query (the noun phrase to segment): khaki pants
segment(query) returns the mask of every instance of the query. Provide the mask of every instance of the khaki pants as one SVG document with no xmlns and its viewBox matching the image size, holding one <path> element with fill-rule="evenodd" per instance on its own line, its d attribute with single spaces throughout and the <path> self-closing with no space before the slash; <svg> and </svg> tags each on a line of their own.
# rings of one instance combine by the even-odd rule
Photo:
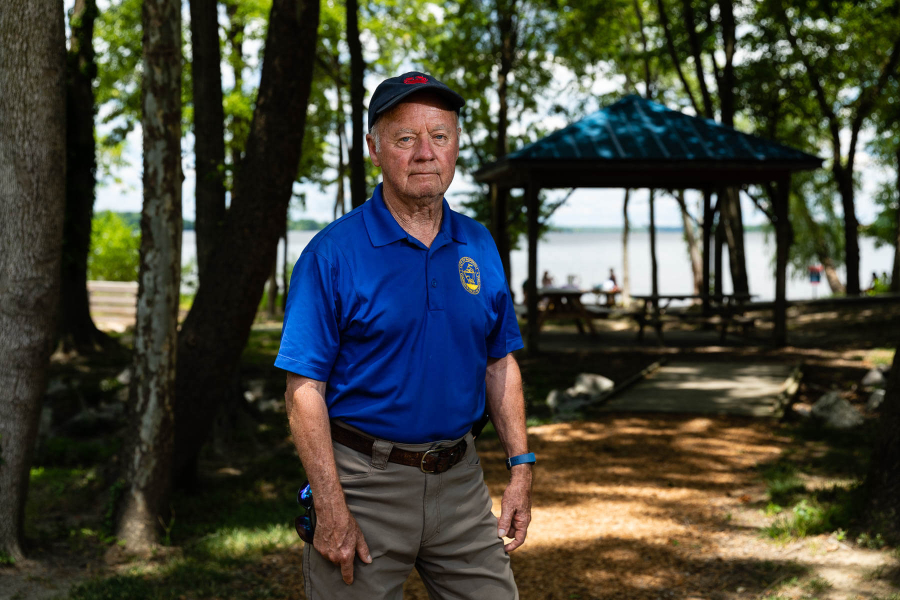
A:
<svg viewBox="0 0 900 600">
<path fill-rule="evenodd" d="M 519 598 L 503 542 L 497 535 L 497 520 L 491 512 L 491 501 L 471 434 L 466 434 L 467 450 L 464 460 L 442 474 L 427 474 L 414 467 L 386 462 L 393 444 L 378 439 L 370 457 L 335 442 L 333 446 L 338 471 L 349 509 L 361 528 L 373 559 L 368 565 L 356 558 L 354 565 L 354 583 L 349 586 L 343 582 L 339 566 L 324 558 L 309 544 L 304 549 L 304 574 L 307 600 L 359 599 L 364 600 L 400 600 L 403 585 L 413 568 L 417 569 L 432 600 L 514 600 Z M 415 451 L 455 444 L 458 439 L 430 444 L 396 444 L 401 448 Z"/>
</svg>

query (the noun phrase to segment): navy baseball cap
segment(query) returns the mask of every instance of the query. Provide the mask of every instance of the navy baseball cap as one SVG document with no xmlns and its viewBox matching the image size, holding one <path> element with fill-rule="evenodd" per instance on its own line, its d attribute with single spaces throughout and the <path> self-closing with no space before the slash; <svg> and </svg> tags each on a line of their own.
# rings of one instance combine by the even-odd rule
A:
<svg viewBox="0 0 900 600">
<path fill-rule="evenodd" d="M 370 101 L 368 111 L 368 128 L 370 132 L 376 120 L 381 114 L 399 103 L 409 95 L 422 91 L 427 91 L 435 93 L 445 99 L 458 114 L 461 107 L 465 104 L 465 100 L 457 93 L 444 84 L 428 74 L 412 71 L 383 81 L 376 89 Z"/>
</svg>

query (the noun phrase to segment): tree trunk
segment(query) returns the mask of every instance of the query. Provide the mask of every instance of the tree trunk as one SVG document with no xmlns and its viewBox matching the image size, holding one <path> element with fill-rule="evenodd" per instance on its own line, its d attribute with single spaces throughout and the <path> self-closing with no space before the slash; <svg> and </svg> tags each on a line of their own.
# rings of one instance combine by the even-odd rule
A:
<svg viewBox="0 0 900 600">
<path fill-rule="evenodd" d="M 509 76 L 513 68 L 513 62 L 517 43 L 516 32 L 513 25 L 513 14 L 515 10 L 515 0 L 507 6 L 503 6 L 501 2 L 497 2 L 499 43 L 499 65 L 497 89 L 498 97 L 498 119 L 496 137 L 495 160 L 499 160 L 506 156 L 508 149 L 508 141 L 507 137 L 509 104 L 508 95 Z M 508 282 L 511 281 L 510 242 L 508 228 L 508 216 L 509 188 L 494 185 L 491 190 L 492 216 L 492 232 Z"/>
<path fill-rule="evenodd" d="M 267 313 L 270 320 L 275 320 L 277 317 L 277 299 L 278 291 L 277 268 L 278 256 L 277 258 L 277 251 L 273 261 L 269 282 L 267 298 Z"/>
<path fill-rule="evenodd" d="M 352 138 L 349 148 L 349 156 L 351 201 L 354 208 L 362 205 L 368 197 L 363 149 L 365 145 L 365 131 L 363 123 L 364 99 L 364 79 L 365 65 L 362 53 L 358 22 L 358 0 L 346 0 L 347 38 L 350 55 L 350 88 L 351 104 Z"/>
<path fill-rule="evenodd" d="M 732 289 L 733 293 L 749 294 L 749 289 L 744 248 L 744 233 L 738 188 L 724 188 L 720 200 L 721 206 L 720 213 L 724 218 L 722 222 L 724 226 L 723 231 L 729 251 L 729 263 L 732 281 Z"/>
<path fill-rule="evenodd" d="M 648 189 L 649 195 L 649 222 L 650 244 L 651 272 L 651 295 L 656 296 L 659 294 L 658 285 L 658 266 L 656 250 L 655 201 L 655 189 Z"/>
<path fill-rule="evenodd" d="M 898 148 L 896 153 L 897 161 L 897 183 L 896 187 L 898 202 L 898 208 L 895 214 L 895 232 L 894 257 L 890 290 L 895 293 L 900 293 L 900 148 Z"/>
<path fill-rule="evenodd" d="M 896 435 L 900 427 L 900 338 L 896 350 L 889 376 L 879 419 L 872 457 L 866 483 L 869 490 L 869 515 L 873 523 L 881 523 L 893 530 L 888 532 L 896 538 L 900 538 L 900 475 L 900 436 Z"/>
<path fill-rule="evenodd" d="M 337 131 L 338 147 L 337 192 L 333 215 L 334 220 L 345 214 L 346 200 L 345 184 L 346 170 L 346 164 L 344 160 L 344 145 L 343 143 L 345 134 L 344 107 L 342 97 L 342 90 L 340 84 L 336 81 L 335 90 L 337 101 Z M 336 58 L 334 63 L 339 63 Z"/>
<path fill-rule="evenodd" d="M 127 487 L 121 501 L 117 534 L 129 550 L 144 552 L 156 545 L 160 519 L 167 519 L 174 432 L 173 421 L 179 292 L 181 264 L 182 210 L 181 183 L 181 23 L 180 0 L 144 0 L 142 13 L 144 64 L 142 124 L 143 132 L 143 179 L 144 199 L 141 223 L 141 252 L 137 320 L 134 347 L 134 367 L 130 395 L 133 408 L 132 425 L 126 457 Z"/>
<path fill-rule="evenodd" d="M 31 461 L 48 363 L 55 331 L 60 285 L 61 245 L 65 196 L 66 133 L 65 78 L 65 38 L 63 4 L 57 0 L 35 0 L 23 3 L 0 3 L 0 154 L 0 507 L 0 553 L 16 560 L 22 559 L 24 511 Z"/>
<path fill-rule="evenodd" d="M 842 202 L 844 217 L 845 250 L 846 286 L 846 295 L 851 296 L 856 296 L 860 294 L 859 264 L 858 223 L 855 213 L 855 194 L 852 181 L 852 170 L 847 169 L 835 173 Z"/>
<path fill-rule="evenodd" d="M 87 262 L 90 249 L 94 198 L 96 161 L 95 156 L 94 120 L 95 105 L 92 82 L 96 75 L 96 66 L 92 42 L 95 18 L 98 14 L 95 0 L 76 0 L 70 19 L 70 47 L 67 58 L 67 101 L 66 204 L 63 237 L 59 336 L 64 350 L 88 353 L 109 345 L 113 340 L 96 328 L 91 316 L 87 286 Z"/>
<path fill-rule="evenodd" d="M 224 173 L 225 153 L 223 96 L 221 78 L 221 59 L 219 38 L 217 0 L 190 0 L 190 23 L 193 58 L 192 67 L 196 169 L 196 235 L 198 270 L 199 280 L 204 278 L 212 251 L 217 242 L 226 211 Z"/>
<path fill-rule="evenodd" d="M 229 18 L 229 26 L 226 32 L 229 47 L 228 60 L 233 72 L 234 82 L 234 89 L 243 94 L 243 72 L 246 67 L 243 54 L 243 40 L 246 24 L 238 13 L 238 7 L 240 0 L 226 0 L 225 5 L 227 14 Z M 234 178 L 239 170 L 243 155 L 248 125 L 243 117 L 239 114 L 234 114 L 231 118 L 229 132 L 231 139 L 230 147 L 231 157 L 231 167 Z"/>
<path fill-rule="evenodd" d="M 319 0 L 274 0 L 271 11 L 258 98 L 241 170 L 236 176 L 232 201 L 225 220 L 221 242 L 214 250 L 207 279 L 201 282 L 193 305 L 180 331 L 176 388 L 176 460 L 174 472 L 178 485 L 191 486 L 196 480 L 196 466 L 200 449 L 208 436 L 216 410 L 228 393 L 228 374 L 236 372 L 277 248 L 278 239 L 284 231 L 288 205 L 300 158 L 313 67 L 319 17 Z"/>
<path fill-rule="evenodd" d="M 630 223 L 628 215 L 628 205 L 630 198 L 630 188 L 626 188 L 623 204 L 623 231 L 622 236 L 623 258 L 622 289 L 622 299 L 623 307 L 627 309 L 631 306 L 630 283 L 629 244 L 630 227 Z"/>
<path fill-rule="evenodd" d="M 694 226 L 687 208 L 683 190 L 676 191 L 676 198 L 681 209 L 683 224 L 684 235 L 690 257 L 693 277 L 693 293 L 698 296 L 701 292 L 703 279 L 703 266 L 702 253 L 695 233 Z"/>
</svg>

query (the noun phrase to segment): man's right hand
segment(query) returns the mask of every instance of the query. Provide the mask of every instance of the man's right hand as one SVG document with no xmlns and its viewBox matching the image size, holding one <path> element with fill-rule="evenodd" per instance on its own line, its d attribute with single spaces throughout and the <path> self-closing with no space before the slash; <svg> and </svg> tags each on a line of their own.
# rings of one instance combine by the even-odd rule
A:
<svg viewBox="0 0 900 600">
<path fill-rule="evenodd" d="M 332 510 L 320 511 L 317 505 L 317 514 L 316 529 L 313 542 L 314 549 L 331 562 L 340 566 L 343 580 L 349 586 L 353 581 L 354 560 L 357 555 L 363 562 L 368 564 L 373 561 L 361 530 L 345 503 L 343 507 L 336 507 Z"/>
</svg>

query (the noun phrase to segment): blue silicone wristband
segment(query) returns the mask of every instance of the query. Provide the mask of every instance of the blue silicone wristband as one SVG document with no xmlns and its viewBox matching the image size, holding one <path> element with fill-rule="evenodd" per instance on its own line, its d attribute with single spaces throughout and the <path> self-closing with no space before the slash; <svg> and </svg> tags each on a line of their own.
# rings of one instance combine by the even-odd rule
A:
<svg viewBox="0 0 900 600">
<path fill-rule="evenodd" d="M 511 457 L 506 460 L 507 469 L 510 469 L 514 466 L 521 464 L 529 463 L 532 464 L 536 463 L 536 458 L 534 453 L 528 453 Z"/>
</svg>

